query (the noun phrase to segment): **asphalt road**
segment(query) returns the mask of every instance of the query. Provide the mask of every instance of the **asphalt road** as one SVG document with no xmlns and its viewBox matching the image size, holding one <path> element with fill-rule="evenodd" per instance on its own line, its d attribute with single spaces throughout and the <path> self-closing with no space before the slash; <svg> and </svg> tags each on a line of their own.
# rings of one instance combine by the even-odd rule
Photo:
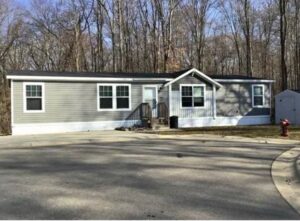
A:
<svg viewBox="0 0 300 221">
<path fill-rule="evenodd" d="M 300 219 L 299 215 L 292 209 L 280 195 L 273 183 L 270 173 L 270 167 L 274 158 L 289 147 L 280 145 L 217 141 L 201 141 L 192 138 L 183 140 L 177 136 L 172 139 L 159 139 L 143 138 L 120 142 L 104 142 L 59 146 L 55 147 L 5 148 L 0 148 L 0 219 L 7 219 Z"/>
</svg>

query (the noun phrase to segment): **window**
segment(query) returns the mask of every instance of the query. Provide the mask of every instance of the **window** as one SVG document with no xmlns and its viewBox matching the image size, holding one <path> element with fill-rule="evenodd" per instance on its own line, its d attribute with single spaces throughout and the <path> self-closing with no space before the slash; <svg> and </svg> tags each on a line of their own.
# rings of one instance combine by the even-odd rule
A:
<svg viewBox="0 0 300 221">
<path fill-rule="evenodd" d="M 181 107 L 184 108 L 197 108 L 204 107 L 205 105 L 205 98 L 204 94 L 205 89 L 205 85 L 180 85 L 181 91 Z"/>
<path fill-rule="evenodd" d="M 253 85 L 252 88 L 252 106 L 255 107 L 263 107 L 264 105 L 264 85 Z"/>
<path fill-rule="evenodd" d="M 127 86 L 118 86 L 116 87 L 117 95 L 117 109 L 128 109 L 129 107 L 129 87 Z"/>
<path fill-rule="evenodd" d="M 103 109 L 112 109 L 113 107 L 113 95 L 112 86 L 99 86 L 99 91 L 100 107 L 98 108 Z"/>
<path fill-rule="evenodd" d="M 130 110 L 131 108 L 130 102 L 131 102 L 130 96 L 130 92 L 131 88 L 130 85 L 120 84 L 98 84 L 98 111 L 113 110 Z"/>
<path fill-rule="evenodd" d="M 44 84 L 42 83 L 24 83 L 24 112 L 43 112 L 44 110 Z"/>
</svg>

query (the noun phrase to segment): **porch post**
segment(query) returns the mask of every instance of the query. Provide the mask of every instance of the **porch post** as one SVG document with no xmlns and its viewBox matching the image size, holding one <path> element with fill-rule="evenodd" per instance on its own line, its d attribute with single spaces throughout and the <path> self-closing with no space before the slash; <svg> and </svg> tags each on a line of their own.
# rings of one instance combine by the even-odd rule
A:
<svg viewBox="0 0 300 221">
<path fill-rule="evenodd" d="M 10 94 L 11 98 L 11 134 L 13 129 L 14 123 L 14 81 L 12 80 L 10 80 L 10 84 L 11 88 L 10 88 L 11 90 Z"/>
<path fill-rule="evenodd" d="M 216 87 L 213 83 L 213 119 L 217 118 L 216 117 Z"/>
<path fill-rule="evenodd" d="M 270 119 L 271 119 L 272 113 L 272 83 L 270 83 L 269 85 L 269 89 L 270 93 L 269 91 L 270 97 L 269 101 L 270 105 L 269 103 L 270 106 L 269 108 L 270 112 L 269 110 L 270 115 Z"/>
<path fill-rule="evenodd" d="M 173 112 L 172 114 L 172 84 L 171 84 L 167 87 L 169 87 L 169 116 L 172 116 Z"/>
</svg>

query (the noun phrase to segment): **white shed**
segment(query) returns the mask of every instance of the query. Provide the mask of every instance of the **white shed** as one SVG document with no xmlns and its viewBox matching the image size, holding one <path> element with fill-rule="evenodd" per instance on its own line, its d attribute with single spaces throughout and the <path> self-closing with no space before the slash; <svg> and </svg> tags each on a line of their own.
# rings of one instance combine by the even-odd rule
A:
<svg viewBox="0 0 300 221">
<path fill-rule="evenodd" d="M 281 119 L 287 119 L 294 125 L 300 125 L 300 91 L 289 90 L 285 90 L 275 96 L 275 119 L 277 124 L 279 123 Z"/>
</svg>

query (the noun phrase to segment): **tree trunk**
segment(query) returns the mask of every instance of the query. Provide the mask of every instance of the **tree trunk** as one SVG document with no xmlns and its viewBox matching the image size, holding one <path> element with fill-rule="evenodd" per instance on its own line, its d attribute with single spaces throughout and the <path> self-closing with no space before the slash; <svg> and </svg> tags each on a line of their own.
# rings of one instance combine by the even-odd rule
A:
<svg viewBox="0 0 300 221">
<path fill-rule="evenodd" d="M 281 56 L 281 81 L 282 79 L 281 90 L 283 91 L 287 89 L 288 87 L 287 77 L 288 77 L 286 62 L 286 57 L 285 59 L 286 51 L 286 33 L 287 29 L 286 12 L 286 7 L 287 3 L 286 0 L 279 0 L 279 4 L 280 20 L 280 42 L 281 48 L 280 52 Z"/>
</svg>

